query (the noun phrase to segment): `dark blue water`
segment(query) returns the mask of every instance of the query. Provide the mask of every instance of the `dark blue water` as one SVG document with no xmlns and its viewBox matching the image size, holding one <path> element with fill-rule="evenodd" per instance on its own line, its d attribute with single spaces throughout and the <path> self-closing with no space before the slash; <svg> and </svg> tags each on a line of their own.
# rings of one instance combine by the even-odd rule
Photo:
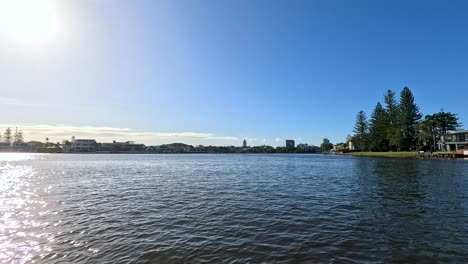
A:
<svg viewBox="0 0 468 264">
<path fill-rule="evenodd" d="M 52 155 L 0 154 L 0 262 L 9 263 L 192 263 L 210 262 L 245 263 L 273 262 L 278 263 L 351 263 L 407 262 L 412 263 L 455 262 L 468 263 L 468 161 L 395 159 L 311 155 L 194 155 Z"/>
</svg>

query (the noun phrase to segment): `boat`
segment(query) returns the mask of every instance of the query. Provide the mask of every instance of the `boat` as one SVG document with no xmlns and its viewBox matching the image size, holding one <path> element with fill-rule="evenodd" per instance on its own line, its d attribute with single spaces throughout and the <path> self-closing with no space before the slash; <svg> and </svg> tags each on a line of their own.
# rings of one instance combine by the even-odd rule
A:
<svg viewBox="0 0 468 264">
<path fill-rule="evenodd" d="M 466 147 L 463 149 L 456 150 L 456 156 L 464 157 L 468 157 L 468 147 Z"/>
</svg>

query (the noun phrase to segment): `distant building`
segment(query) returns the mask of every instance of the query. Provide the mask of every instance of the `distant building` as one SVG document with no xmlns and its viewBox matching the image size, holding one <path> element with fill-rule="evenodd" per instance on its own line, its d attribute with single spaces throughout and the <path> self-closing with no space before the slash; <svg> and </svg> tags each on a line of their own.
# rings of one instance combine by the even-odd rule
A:
<svg viewBox="0 0 468 264">
<path fill-rule="evenodd" d="M 92 152 L 96 151 L 97 142 L 93 139 L 78 139 L 72 138 L 71 144 L 70 144 L 69 149 L 66 149 L 68 150 L 63 152 Z"/>
<path fill-rule="evenodd" d="M 286 148 L 295 148 L 295 141 L 293 140 L 288 140 L 290 139 L 286 140 Z"/>
<path fill-rule="evenodd" d="M 245 138 L 243 141 L 242 147 L 245 148 L 247 147 L 247 143 Z"/>
<path fill-rule="evenodd" d="M 0 142 L 0 151 L 9 151 L 11 148 L 11 143 L 5 142 Z"/>
<path fill-rule="evenodd" d="M 323 138 L 323 144 L 330 144 L 330 140 L 327 138 Z"/>
<path fill-rule="evenodd" d="M 166 152 L 173 153 L 185 153 L 190 152 L 193 150 L 193 146 L 191 145 L 186 144 L 182 143 L 172 143 L 170 144 L 163 145 L 160 147 L 165 147 Z"/>
<path fill-rule="evenodd" d="M 302 151 L 306 153 L 317 153 L 321 152 L 321 151 L 320 147 L 312 145 L 304 144 L 299 144 L 295 147 L 300 151 Z"/>
<path fill-rule="evenodd" d="M 456 131 L 447 131 L 447 133 L 446 134 L 441 136 L 439 141 L 438 142 L 438 146 L 439 150 L 448 151 L 455 151 L 461 149 L 468 148 L 468 130 L 460 130 Z"/>
<path fill-rule="evenodd" d="M 40 152 L 45 151 L 45 144 L 41 142 L 35 141 L 31 141 L 27 143 L 28 145 L 29 150 L 33 152 Z"/>
<path fill-rule="evenodd" d="M 347 144 L 345 143 L 338 143 L 334 145 L 333 146 L 333 151 L 343 151 L 345 148 L 346 150 Z"/>
<path fill-rule="evenodd" d="M 143 144 L 137 144 L 133 141 L 118 142 L 114 140 L 112 143 L 102 143 L 99 150 L 101 151 L 110 152 L 135 152 L 144 151 L 147 147 Z"/>
<path fill-rule="evenodd" d="M 29 150 L 29 144 L 24 142 L 13 142 L 12 145 L 12 147 L 16 149 L 16 150 L 23 151 Z"/>
</svg>

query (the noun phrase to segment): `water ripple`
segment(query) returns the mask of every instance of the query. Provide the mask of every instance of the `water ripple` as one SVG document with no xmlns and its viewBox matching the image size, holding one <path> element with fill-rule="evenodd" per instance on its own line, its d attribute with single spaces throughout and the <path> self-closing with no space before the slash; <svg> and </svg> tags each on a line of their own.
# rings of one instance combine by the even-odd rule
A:
<svg viewBox="0 0 468 264">
<path fill-rule="evenodd" d="M 283 263 L 364 263 L 401 262 L 421 263 L 444 262 L 468 262 L 468 163 L 461 161 L 432 161 L 303 155 L 11 155 L 0 155 L 0 263 Z"/>
</svg>

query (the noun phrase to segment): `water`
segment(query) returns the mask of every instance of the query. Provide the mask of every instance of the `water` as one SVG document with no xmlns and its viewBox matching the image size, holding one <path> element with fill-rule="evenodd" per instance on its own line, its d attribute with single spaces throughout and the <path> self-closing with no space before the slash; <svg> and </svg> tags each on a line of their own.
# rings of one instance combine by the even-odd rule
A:
<svg viewBox="0 0 468 264">
<path fill-rule="evenodd" d="M 451 262 L 468 263 L 468 161 L 392 159 L 311 155 L 213 155 L 208 154 L 168 155 L 73 155 L 0 154 L 0 263 L 199 263 L 203 262 L 252 263 L 290 263 L 409 262 L 414 263 Z"/>
</svg>

